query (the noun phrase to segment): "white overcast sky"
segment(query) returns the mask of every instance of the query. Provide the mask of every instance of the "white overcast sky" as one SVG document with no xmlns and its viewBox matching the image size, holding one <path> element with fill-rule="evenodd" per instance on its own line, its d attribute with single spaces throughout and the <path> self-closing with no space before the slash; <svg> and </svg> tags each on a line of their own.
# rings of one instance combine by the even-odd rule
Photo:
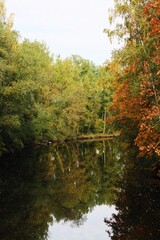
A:
<svg viewBox="0 0 160 240">
<path fill-rule="evenodd" d="M 56 55 L 59 55 L 63 58 L 71 56 L 72 54 L 76 54 L 93 62 L 98 65 L 103 64 L 105 60 L 110 58 L 111 50 L 118 45 L 111 45 L 105 33 L 102 30 L 108 26 L 108 9 L 114 5 L 114 0 L 6 0 L 7 15 L 14 12 L 14 28 L 19 31 L 22 38 L 26 38 L 33 40 L 44 41 L 47 45 L 52 53 Z"/>
</svg>

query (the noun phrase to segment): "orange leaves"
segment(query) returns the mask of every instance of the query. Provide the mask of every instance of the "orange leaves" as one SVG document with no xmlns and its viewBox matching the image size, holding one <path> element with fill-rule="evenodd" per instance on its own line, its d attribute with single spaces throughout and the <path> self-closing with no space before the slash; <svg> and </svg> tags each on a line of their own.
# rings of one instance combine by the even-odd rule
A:
<svg viewBox="0 0 160 240">
<path fill-rule="evenodd" d="M 160 135 L 158 131 L 158 119 L 160 110 L 158 105 L 155 104 L 154 95 L 154 91 L 150 82 L 144 81 L 141 85 L 141 93 L 140 91 L 141 97 L 141 106 L 143 109 L 143 114 L 142 118 L 140 122 L 137 138 L 135 140 L 135 144 L 139 147 L 140 153 L 140 155 L 149 155 L 155 153 L 159 155 L 160 153 Z"/>
<path fill-rule="evenodd" d="M 144 80 L 141 84 L 140 86 L 141 90 L 140 88 L 141 102 L 145 101 L 144 100 L 144 99 L 147 100 L 148 103 L 151 99 L 150 98 L 154 96 L 154 92 L 152 87 L 151 82 L 150 82 L 146 80 Z M 148 76 L 149 75 L 146 75 L 146 79 Z"/>
<path fill-rule="evenodd" d="M 149 155 L 155 153 L 159 155 L 160 155 L 160 135 L 158 131 L 158 122 L 159 112 L 160 110 L 158 105 L 153 104 L 154 94 L 154 92 L 151 86 L 151 82 L 144 81 L 141 85 L 141 94 L 142 98 L 141 101 L 141 106 L 143 109 L 143 116 L 140 122 L 137 138 L 135 140 L 135 144 L 139 147 L 140 153 L 140 155 Z"/>
<path fill-rule="evenodd" d="M 160 34 L 160 22 L 159 18 L 152 18 L 152 20 L 150 22 L 152 26 L 152 30 L 151 33 L 154 34 Z"/>
<path fill-rule="evenodd" d="M 160 69 L 157 73 L 157 75 L 160 75 Z"/>
<path fill-rule="evenodd" d="M 159 142 L 160 136 L 158 132 L 158 126 L 159 106 L 154 103 L 154 93 L 151 82 L 146 81 L 142 82 L 140 88 L 140 94 L 135 94 L 133 95 L 131 91 L 131 87 L 127 81 L 121 84 L 115 94 L 113 102 L 110 108 L 113 114 L 113 115 L 109 120 L 114 123 L 118 123 L 123 132 L 129 131 L 130 133 L 132 132 L 134 133 L 138 128 L 137 136 L 135 140 L 135 144 L 139 147 L 140 155 L 145 155 L 145 154 L 149 155 L 155 153 L 160 154 Z"/>
<path fill-rule="evenodd" d="M 139 133 L 136 139 L 135 138 L 135 143 L 139 148 L 141 157 L 143 155 L 150 155 L 154 153 L 154 152 L 160 155 L 160 134 L 156 131 L 155 127 L 154 127 L 150 125 L 145 122 L 142 122 L 139 129 Z"/>
<path fill-rule="evenodd" d="M 152 26 L 151 34 L 154 35 L 160 34 L 160 17 L 159 19 L 160 13 L 160 0 L 156 0 L 152 1 L 153 0 L 149 1 L 148 2 L 144 10 L 144 13 L 149 16 L 151 26 Z"/>
<path fill-rule="evenodd" d="M 125 82 L 119 86 L 119 88 L 115 94 L 114 98 L 113 103 L 111 106 L 111 108 L 115 114 L 114 120 L 120 120 L 131 119 L 131 121 L 138 121 L 142 116 L 142 112 L 140 108 L 140 101 L 139 96 L 135 96 L 131 94 L 131 91 L 130 87 L 127 82 Z"/>
<path fill-rule="evenodd" d="M 159 105 L 151 105 L 151 103 L 148 104 L 150 104 L 149 107 L 147 102 L 147 104 L 143 102 L 142 106 L 144 110 L 143 112 L 143 116 L 140 122 L 137 138 L 135 140 L 135 144 L 139 147 L 140 153 L 140 155 L 149 155 L 155 153 L 159 155 L 160 155 L 160 133 L 158 129 L 159 129 L 159 124 L 158 120 L 160 111 Z M 146 94 L 148 94 L 147 91 Z"/>
<path fill-rule="evenodd" d="M 135 143 L 139 148 L 141 154 L 151 154 L 153 153 L 160 154 L 159 141 L 160 136 L 159 133 L 160 128 L 159 124 L 160 120 L 160 86 L 159 80 L 160 72 L 159 68 L 160 60 L 160 50 L 159 46 L 160 42 L 160 0 L 148 0 L 147 2 L 143 1 L 142 5 L 138 5 L 138 1 L 127 1 L 128 5 L 128 8 L 125 13 L 127 17 L 124 23 L 125 28 L 130 32 L 123 48 L 114 56 L 113 63 L 118 62 L 119 66 L 118 74 L 114 74 L 117 85 L 116 84 L 117 90 L 114 96 L 113 102 L 110 108 L 112 116 L 110 119 L 115 126 L 124 133 L 126 137 L 130 136 L 135 139 Z M 123 12 L 119 12 L 120 16 L 124 16 Z M 114 73 L 116 69 L 112 68 Z"/>
</svg>

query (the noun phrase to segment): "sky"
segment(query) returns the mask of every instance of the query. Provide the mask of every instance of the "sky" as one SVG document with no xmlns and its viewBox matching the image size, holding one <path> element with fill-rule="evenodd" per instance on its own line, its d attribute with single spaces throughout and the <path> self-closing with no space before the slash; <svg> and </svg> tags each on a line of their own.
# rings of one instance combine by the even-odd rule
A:
<svg viewBox="0 0 160 240">
<path fill-rule="evenodd" d="M 50 49 L 50 52 L 57 56 L 59 55 L 63 58 L 69 57 L 73 54 L 77 54 L 86 59 L 93 61 L 96 65 L 100 65 L 110 58 L 112 49 L 119 47 L 115 44 L 111 45 L 111 44 L 105 33 L 103 33 L 103 29 L 109 26 L 108 15 L 108 9 L 114 6 L 114 0 L 6 0 L 7 15 L 14 12 L 14 27 L 21 35 L 22 39 L 26 38 L 32 40 L 44 41 Z"/>
</svg>

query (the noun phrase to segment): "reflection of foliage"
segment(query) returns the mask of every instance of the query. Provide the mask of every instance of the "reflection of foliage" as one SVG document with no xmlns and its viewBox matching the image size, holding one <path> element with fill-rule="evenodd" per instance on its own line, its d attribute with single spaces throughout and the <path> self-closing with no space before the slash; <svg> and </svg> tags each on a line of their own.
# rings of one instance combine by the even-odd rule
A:
<svg viewBox="0 0 160 240">
<path fill-rule="evenodd" d="M 72 143 L 52 146 L 41 149 L 25 151 L 18 155 L 13 156 L 8 156 L 0 161 L 1 168 L 1 178 L 0 182 L 1 196 L 0 195 L 1 203 L 0 214 L 1 218 L 0 222 L 1 226 L 0 234 L 3 240 L 14 239 L 12 240 L 22 239 L 31 240 L 46 239 L 48 231 L 49 224 L 55 221 L 70 221 L 74 225 L 81 225 L 85 220 L 85 214 L 89 212 L 95 205 L 105 203 L 112 204 L 113 200 L 114 180 L 115 173 L 119 168 L 119 162 L 115 159 L 116 150 L 114 154 L 114 143 L 93 142 L 91 143 Z"/>
<path fill-rule="evenodd" d="M 58 190 L 56 193 L 56 197 L 57 207 L 54 212 L 54 215 L 58 221 L 62 219 L 66 220 L 70 219 L 71 220 L 81 219 L 82 216 L 89 211 L 89 209 L 95 206 L 96 204 L 109 203 L 111 204 L 113 200 L 113 196 L 112 192 L 114 183 L 113 180 L 115 172 L 114 171 L 118 166 L 115 161 L 111 161 L 107 155 L 107 153 L 104 160 L 104 145 L 97 142 L 98 143 L 93 143 L 65 144 L 61 145 L 61 151 L 58 150 L 59 146 L 55 147 L 51 150 L 53 156 L 55 156 L 53 162 L 56 166 L 54 174 L 54 185 Z M 105 150 L 106 151 L 108 143 Z"/>
<path fill-rule="evenodd" d="M 0 211 L 1 219 L 1 230 L 0 234 L 3 240 L 11 239 L 15 240 L 20 239 L 47 239 L 48 225 L 52 220 L 50 216 L 50 206 L 48 188 L 45 187 L 48 185 L 46 178 L 48 171 L 48 160 L 44 163 L 40 164 L 39 159 L 32 160 L 32 157 L 37 157 L 32 155 L 25 157 L 22 154 L 17 160 L 15 155 L 15 159 L 9 159 L 5 159 L 5 161 L 1 161 L 1 169 L 4 169 L 1 173 L 1 207 Z M 21 158 L 25 158 L 25 160 L 22 164 Z M 39 236 L 44 236 L 44 238 L 40 238 Z"/>
<path fill-rule="evenodd" d="M 123 177 L 117 186 L 122 190 L 119 192 L 117 192 L 117 196 L 116 207 L 118 211 L 118 214 L 113 214 L 111 219 L 106 221 L 108 225 L 112 228 L 111 239 L 116 240 L 123 239 L 130 240 L 134 239 L 139 240 L 145 239 L 146 240 L 160 239 L 160 214 L 158 210 L 160 209 L 160 181 L 159 170 L 160 166 L 154 158 L 154 166 L 153 163 L 153 159 L 146 159 L 137 159 L 135 155 L 131 160 L 131 162 L 127 160 L 125 164 L 124 172 Z"/>
</svg>

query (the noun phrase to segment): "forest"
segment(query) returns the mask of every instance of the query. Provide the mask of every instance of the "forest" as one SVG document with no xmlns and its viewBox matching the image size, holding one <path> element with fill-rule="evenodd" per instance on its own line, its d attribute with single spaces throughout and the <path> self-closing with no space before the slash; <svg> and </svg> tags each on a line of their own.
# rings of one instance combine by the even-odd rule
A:
<svg viewBox="0 0 160 240">
<path fill-rule="evenodd" d="M 78 136 L 92 134 L 113 134 L 117 133 L 121 136 L 131 141 L 139 150 L 141 156 L 148 155 L 160 155 L 160 85 L 159 81 L 160 71 L 159 67 L 160 59 L 160 0 L 115 0 L 115 6 L 110 12 L 109 18 L 110 24 L 110 29 L 104 29 L 104 32 L 111 40 L 115 38 L 123 42 L 123 47 L 117 50 L 113 51 L 111 59 L 106 61 L 102 66 L 97 66 L 92 62 L 76 55 L 63 59 L 54 56 L 49 50 L 45 43 L 26 39 L 21 42 L 19 33 L 14 30 L 14 22 L 11 16 L 7 18 L 6 14 L 5 1 L 0 1 L 0 153 L 12 152 L 30 145 L 40 143 L 44 141 L 63 141 L 67 139 L 76 139 Z"/>
</svg>

